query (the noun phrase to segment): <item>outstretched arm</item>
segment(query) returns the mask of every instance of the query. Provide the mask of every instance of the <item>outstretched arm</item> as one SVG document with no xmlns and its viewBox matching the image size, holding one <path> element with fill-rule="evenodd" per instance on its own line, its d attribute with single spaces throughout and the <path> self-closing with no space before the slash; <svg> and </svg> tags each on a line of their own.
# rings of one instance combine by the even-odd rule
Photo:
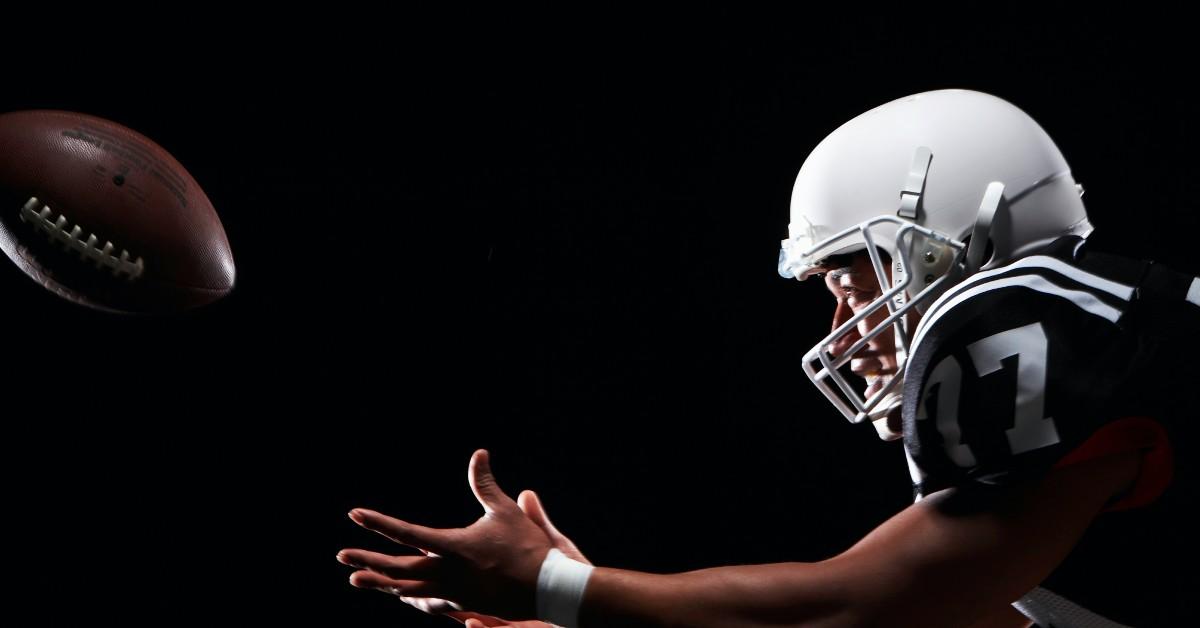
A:
<svg viewBox="0 0 1200 628">
<path fill-rule="evenodd" d="M 1037 485 L 980 503 L 968 503 L 964 495 L 945 490 L 897 514 L 844 553 L 823 562 L 724 567 L 665 576 L 597 567 L 588 582 L 580 611 L 581 626 L 768 626 L 791 625 L 836 626 L 967 626 L 1003 608 L 1039 583 L 1061 561 L 1106 502 L 1131 482 L 1138 469 L 1137 454 L 1114 456 L 1055 470 Z M 357 586 L 396 587 L 402 594 L 449 599 L 472 611 L 516 619 L 533 618 L 537 574 L 552 542 L 496 485 L 483 451 L 472 457 L 470 483 L 487 514 L 468 528 L 445 530 L 425 528 L 367 510 L 353 510 L 352 517 L 360 524 L 404 544 L 433 551 L 440 557 L 370 557 L 351 578 Z"/>
<path fill-rule="evenodd" d="M 1056 470 L 1035 487 L 982 503 L 969 503 L 965 496 L 945 490 L 895 515 L 843 554 L 815 564 L 790 563 L 709 569 L 667 576 L 598 568 L 590 579 L 581 610 L 581 625 L 678 626 L 767 626 L 790 625 L 837 626 L 964 626 L 988 618 L 1040 583 L 1064 557 L 1111 496 L 1126 488 L 1138 471 L 1137 453 L 1101 459 Z"/>
</svg>

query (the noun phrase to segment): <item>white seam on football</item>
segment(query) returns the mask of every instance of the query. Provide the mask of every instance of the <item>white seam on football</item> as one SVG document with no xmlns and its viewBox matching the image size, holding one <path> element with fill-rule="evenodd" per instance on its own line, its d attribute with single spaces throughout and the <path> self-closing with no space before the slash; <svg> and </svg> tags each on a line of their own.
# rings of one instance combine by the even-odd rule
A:
<svg viewBox="0 0 1200 628">
<path fill-rule="evenodd" d="M 67 227 L 69 220 L 61 214 L 54 220 L 52 208 L 32 196 L 21 209 L 21 219 L 47 234 L 50 239 L 57 241 L 80 254 L 82 258 L 93 261 L 99 267 L 106 267 L 116 276 L 126 275 L 131 280 L 140 277 L 145 270 L 142 256 L 132 259 L 128 250 L 122 249 L 119 256 L 113 254 L 115 247 L 111 241 L 105 241 L 102 247 L 97 245 L 101 240 L 94 234 L 89 234 L 86 240 L 82 238 L 83 228 L 77 224 L 68 231 Z"/>
</svg>

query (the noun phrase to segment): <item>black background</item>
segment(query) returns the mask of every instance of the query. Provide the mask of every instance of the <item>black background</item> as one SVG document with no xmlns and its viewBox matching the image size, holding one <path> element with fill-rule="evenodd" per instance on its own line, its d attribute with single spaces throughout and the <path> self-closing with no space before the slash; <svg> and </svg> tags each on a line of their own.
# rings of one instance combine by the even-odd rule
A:
<svg viewBox="0 0 1200 628">
<path fill-rule="evenodd" d="M 798 359 L 827 329 L 831 306 L 819 286 L 786 282 L 774 273 L 793 177 L 810 149 L 837 125 L 878 104 L 915 92 L 956 86 L 995 93 L 1024 108 L 1051 133 L 1085 186 L 1098 246 L 1194 270 L 1196 123 L 1189 91 L 1196 60 L 1188 34 L 1164 26 L 1006 15 L 935 28 L 920 19 L 710 14 L 695 22 L 674 16 L 517 13 L 478 14 L 457 15 L 288 15 L 258 18 L 216 11 L 135 27 L 113 15 L 8 24 L 2 109 L 61 108 L 107 117 L 143 132 L 172 152 L 203 185 L 225 224 L 238 268 L 237 290 L 219 304 L 169 319 L 124 319 L 86 311 L 50 296 L 8 264 L 0 266 L 6 364 L 4 463 L 11 574 L 45 625 L 82 617 L 127 624 L 304 620 L 443 626 L 385 595 L 351 589 L 333 554 L 345 546 L 389 547 L 345 518 L 350 507 L 367 506 L 432 526 L 466 525 L 481 513 L 466 484 L 466 463 L 474 448 L 488 447 L 502 488 L 539 490 L 552 518 L 597 564 L 662 572 L 728 564 L 820 559 L 843 549 L 910 500 L 901 448 L 879 442 L 869 426 L 848 426 L 803 376 Z"/>
</svg>

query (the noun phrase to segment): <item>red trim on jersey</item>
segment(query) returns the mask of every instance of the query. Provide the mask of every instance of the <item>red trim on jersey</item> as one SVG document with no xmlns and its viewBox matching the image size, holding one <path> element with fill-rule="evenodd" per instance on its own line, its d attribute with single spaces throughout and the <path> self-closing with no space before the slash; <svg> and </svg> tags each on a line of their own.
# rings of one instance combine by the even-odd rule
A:
<svg viewBox="0 0 1200 628">
<path fill-rule="evenodd" d="M 1134 485 L 1114 502 L 1105 507 L 1105 511 L 1123 510 L 1141 507 L 1150 504 L 1162 494 L 1170 483 L 1173 469 L 1173 452 L 1165 430 L 1159 423 L 1147 417 L 1129 417 L 1106 424 L 1081 445 L 1062 458 L 1053 468 L 1059 468 L 1110 455 L 1142 450 L 1141 466 Z"/>
</svg>

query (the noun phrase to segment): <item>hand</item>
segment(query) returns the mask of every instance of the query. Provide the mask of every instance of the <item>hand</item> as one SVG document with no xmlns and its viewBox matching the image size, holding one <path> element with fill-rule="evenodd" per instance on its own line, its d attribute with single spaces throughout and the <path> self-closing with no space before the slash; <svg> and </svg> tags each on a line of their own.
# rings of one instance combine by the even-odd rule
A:
<svg viewBox="0 0 1200 628">
<path fill-rule="evenodd" d="M 550 537 L 555 547 L 568 557 L 587 564 L 592 564 L 570 539 L 561 533 L 550 521 L 537 495 L 530 489 L 519 494 L 517 502 L 520 509 Z M 443 613 L 465 623 L 465 628 L 551 628 L 553 624 L 537 621 L 510 622 L 496 617 L 479 615 L 472 613 L 448 610 Z"/>
<path fill-rule="evenodd" d="M 359 525 L 422 551 L 422 556 L 394 556 L 357 549 L 346 549 L 338 554 L 338 561 L 361 569 L 350 576 L 351 584 L 361 588 L 374 588 L 404 597 L 443 600 L 458 607 L 499 617 L 533 618 L 535 614 L 535 592 L 542 561 L 551 548 L 563 544 L 574 553 L 567 555 L 582 557 L 573 544 L 550 525 L 542 512 L 546 527 L 534 522 L 519 505 L 502 492 L 491 473 L 488 452 L 479 449 L 471 458 L 468 477 L 472 490 L 485 511 L 484 515 L 469 527 L 456 529 L 433 529 L 413 524 L 365 509 L 354 509 L 349 515 Z M 454 606 L 431 603 L 429 608 L 446 611 Z M 463 619 L 473 619 L 485 616 L 469 613 Z"/>
<path fill-rule="evenodd" d="M 447 616 L 464 623 L 466 628 L 551 628 L 551 624 L 538 621 L 510 622 L 500 618 L 464 611 L 461 607 L 446 600 L 431 598 L 423 598 L 400 596 L 401 600 L 417 609 L 430 614 Z M 539 498 L 533 490 L 526 490 L 519 495 L 517 501 L 518 507 L 551 538 L 555 547 L 568 557 L 586 564 L 591 564 L 573 542 L 556 528 L 549 519 Z"/>
</svg>

